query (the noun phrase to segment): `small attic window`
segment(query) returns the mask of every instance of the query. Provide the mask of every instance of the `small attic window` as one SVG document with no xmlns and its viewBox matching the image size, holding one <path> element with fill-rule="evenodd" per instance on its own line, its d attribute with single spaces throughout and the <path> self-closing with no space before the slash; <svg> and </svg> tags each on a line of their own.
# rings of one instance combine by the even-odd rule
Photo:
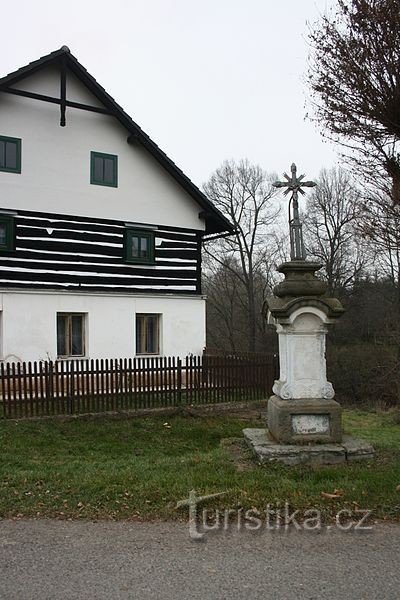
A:
<svg viewBox="0 0 400 600">
<path fill-rule="evenodd" d="M 21 173 L 21 139 L 4 136 L 0 136 L 0 171 L 14 173 Z"/>
<path fill-rule="evenodd" d="M 113 187 L 118 187 L 118 156 L 110 154 L 101 153 L 92 151 L 91 154 L 91 159 L 90 182 L 92 184 Z"/>
</svg>

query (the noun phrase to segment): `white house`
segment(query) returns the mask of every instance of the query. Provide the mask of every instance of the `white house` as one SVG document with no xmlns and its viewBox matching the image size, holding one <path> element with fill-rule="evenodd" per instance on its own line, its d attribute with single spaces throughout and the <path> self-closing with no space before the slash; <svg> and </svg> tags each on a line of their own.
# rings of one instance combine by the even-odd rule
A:
<svg viewBox="0 0 400 600">
<path fill-rule="evenodd" d="M 203 194 L 139 127 L 73 56 L 68 48 L 64 47 L 0 79 L 0 267 L 1 359 L 8 361 L 87 357 L 92 358 L 130 357 L 140 355 L 181 355 L 201 353 L 205 343 L 205 300 L 201 292 L 201 243 L 203 238 L 232 231 L 231 225 Z"/>
</svg>

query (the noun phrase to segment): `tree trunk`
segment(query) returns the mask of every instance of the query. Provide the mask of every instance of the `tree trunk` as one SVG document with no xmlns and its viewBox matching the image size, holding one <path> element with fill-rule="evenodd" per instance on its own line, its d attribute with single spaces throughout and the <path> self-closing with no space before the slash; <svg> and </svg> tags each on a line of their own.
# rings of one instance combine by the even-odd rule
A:
<svg viewBox="0 0 400 600">
<path fill-rule="evenodd" d="M 255 307 L 254 286 L 253 279 L 251 275 L 250 275 L 248 283 L 248 287 L 247 291 L 248 293 L 248 304 L 249 326 L 248 349 L 249 352 L 255 352 L 256 348 L 256 312 Z"/>
</svg>

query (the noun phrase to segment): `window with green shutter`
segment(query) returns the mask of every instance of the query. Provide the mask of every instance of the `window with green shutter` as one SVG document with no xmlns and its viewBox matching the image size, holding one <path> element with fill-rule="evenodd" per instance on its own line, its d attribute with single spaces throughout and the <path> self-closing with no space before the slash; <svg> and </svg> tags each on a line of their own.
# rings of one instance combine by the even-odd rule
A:
<svg viewBox="0 0 400 600">
<path fill-rule="evenodd" d="M 0 252 L 4 252 L 13 251 L 15 248 L 15 229 L 14 220 L 12 216 L 6 216 L 0 214 Z"/>
<path fill-rule="evenodd" d="M 113 187 L 118 187 L 118 156 L 114 155 L 91 151 L 90 183 L 92 184 Z"/>
<path fill-rule="evenodd" d="M 21 173 L 21 139 L 4 136 L 0 136 L 0 171 L 14 173 Z"/>
<path fill-rule="evenodd" d="M 127 262 L 142 264 L 154 264 L 154 232 L 150 231 L 142 231 L 134 229 L 127 229 L 125 233 L 125 257 Z"/>
</svg>

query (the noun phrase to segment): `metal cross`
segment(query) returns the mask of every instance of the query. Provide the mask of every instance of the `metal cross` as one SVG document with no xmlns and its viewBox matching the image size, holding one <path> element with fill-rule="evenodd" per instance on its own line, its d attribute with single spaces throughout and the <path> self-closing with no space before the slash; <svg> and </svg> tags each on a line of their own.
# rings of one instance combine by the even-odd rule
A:
<svg viewBox="0 0 400 600">
<path fill-rule="evenodd" d="M 273 184 L 275 188 L 286 188 L 283 195 L 287 195 L 290 191 L 292 194 L 289 203 L 289 228 L 290 236 L 291 260 L 305 260 L 306 256 L 302 232 L 302 225 L 300 221 L 298 205 L 298 195 L 299 191 L 303 195 L 306 193 L 300 188 L 305 187 L 313 187 L 317 185 L 315 182 L 309 181 L 303 181 L 305 175 L 303 174 L 297 177 L 297 169 L 294 163 L 291 166 L 291 178 L 285 172 L 283 175 L 286 180 L 282 182 L 278 181 Z M 293 216 L 292 213 L 291 207 L 293 207 Z"/>
</svg>

